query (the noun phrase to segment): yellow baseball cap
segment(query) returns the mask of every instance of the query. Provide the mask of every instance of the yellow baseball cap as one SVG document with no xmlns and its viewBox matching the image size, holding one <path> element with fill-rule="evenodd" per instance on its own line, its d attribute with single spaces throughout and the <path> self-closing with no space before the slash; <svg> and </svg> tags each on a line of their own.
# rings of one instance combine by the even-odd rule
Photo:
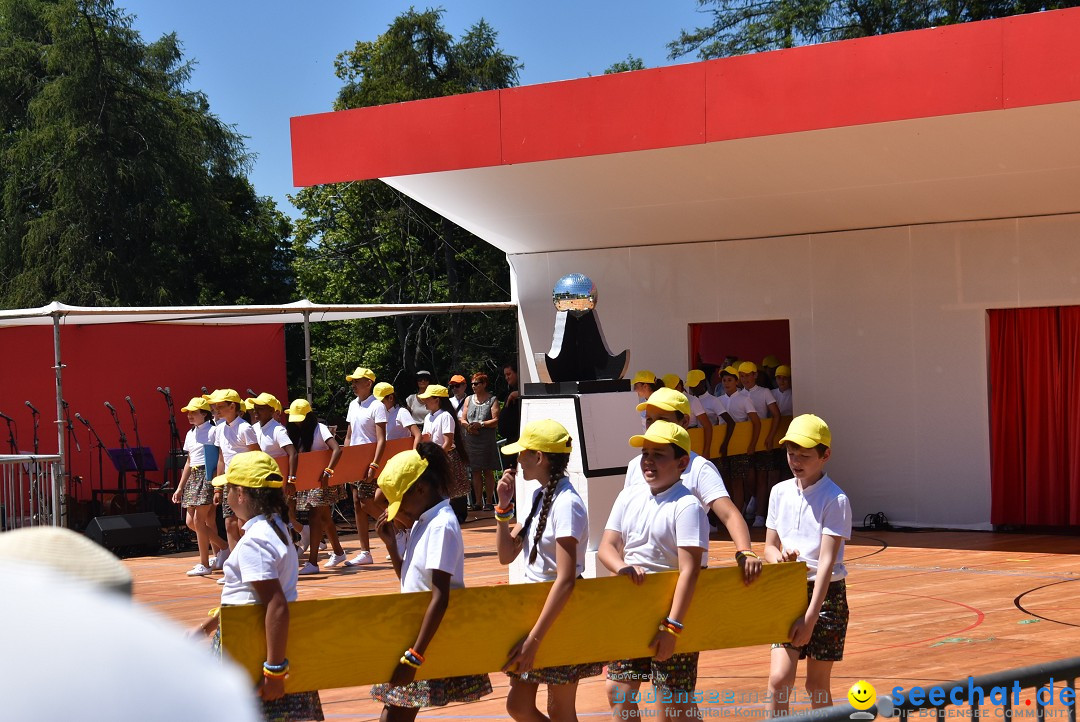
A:
<svg viewBox="0 0 1080 722">
<path fill-rule="evenodd" d="M 398 512 L 403 498 L 409 489 L 428 467 L 429 462 L 421 457 L 415 450 L 407 450 L 397 454 L 387 461 L 378 479 L 378 486 L 388 500 L 387 519 L 392 521 Z"/>
<path fill-rule="evenodd" d="M 251 400 L 254 405 L 270 406 L 278 412 L 282 412 L 282 406 L 279 400 L 271 394 L 262 391 L 258 396 Z"/>
<path fill-rule="evenodd" d="M 821 444 L 831 448 L 831 432 L 824 420 L 814 414 L 804 414 L 794 418 L 791 422 L 785 435 L 780 441 L 782 443 L 790 441 L 804 448 L 813 448 Z"/>
<path fill-rule="evenodd" d="M 250 411 L 254 409 L 255 403 L 255 399 L 250 397 L 244 399 L 242 403 L 242 408 L 246 411 Z"/>
<path fill-rule="evenodd" d="M 694 369 L 687 372 L 685 384 L 687 388 L 694 388 L 705 380 L 706 377 L 704 372 L 698 369 Z"/>
<path fill-rule="evenodd" d="M 378 400 L 381 401 L 388 396 L 395 393 L 394 387 L 390 384 L 386 382 L 380 382 L 375 385 L 372 391 L 372 395 Z"/>
<path fill-rule="evenodd" d="M 776 368 L 774 375 L 777 376 L 782 376 L 790 378 L 791 376 L 791 370 L 790 366 L 786 365 L 781 365 Z"/>
<path fill-rule="evenodd" d="M 761 365 L 762 367 L 775 368 L 779 365 L 779 361 L 775 355 L 769 354 L 762 360 Z"/>
<path fill-rule="evenodd" d="M 362 378 L 367 378 L 374 382 L 376 379 L 376 375 L 372 370 L 362 367 L 357 367 L 352 373 L 346 376 L 346 380 L 349 382 Z"/>
<path fill-rule="evenodd" d="M 201 396 L 197 397 L 193 397 L 187 405 L 180 410 L 184 413 L 195 411 L 203 411 L 210 412 L 210 405 L 206 398 Z"/>
<path fill-rule="evenodd" d="M 634 376 L 632 380 L 632 386 L 641 383 L 651 384 L 656 382 L 656 376 L 652 371 L 648 370 L 639 370 Z"/>
<path fill-rule="evenodd" d="M 228 484 L 250 488 L 281 488 L 283 483 L 283 477 L 279 465 L 271 456 L 261 451 L 250 451 L 236 454 L 232 459 L 231 463 L 225 474 L 214 478 L 212 482 L 212 486 L 219 487 Z"/>
<path fill-rule="evenodd" d="M 648 427 L 643 435 L 635 435 L 630 438 L 629 443 L 632 447 L 639 448 L 643 447 L 646 441 L 657 443 L 673 443 L 689 453 L 690 452 L 691 442 L 687 431 L 677 424 L 668 421 L 658 420 Z"/>
<path fill-rule="evenodd" d="M 723 369 L 723 374 L 727 374 L 738 378 L 739 370 L 734 366 L 728 366 Z"/>
<path fill-rule="evenodd" d="M 758 371 L 757 365 L 750 361 L 743 361 L 738 367 L 738 373 L 754 373 Z"/>
<path fill-rule="evenodd" d="M 230 402 L 240 404 L 244 403 L 237 391 L 230 389 L 216 389 L 209 395 L 208 402 L 212 404 Z"/>
<path fill-rule="evenodd" d="M 431 397 L 448 397 L 449 395 L 448 389 L 444 386 L 435 384 L 431 384 L 426 388 L 424 392 L 417 395 L 417 398 L 424 399 Z"/>
<path fill-rule="evenodd" d="M 504 446 L 502 450 L 503 454 L 516 454 L 526 450 L 538 451 L 546 453 L 570 453 L 572 448 L 572 440 L 566 428 L 556 421 L 549 419 L 543 419 L 527 423 L 522 430 L 518 441 Z"/>
<path fill-rule="evenodd" d="M 665 387 L 671 389 L 675 389 L 678 384 L 681 380 L 678 374 L 666 374 L 662 377 L 662 381 Z"/>
<path fill-rule="evenodd" d="M 297 399 L 292 401 L 288 409 L 288 422 L 298 423 L 304 421 L 307 415 L 312 412 L 312 405 L 305 399 Z"/>
<path fill-rule="evenodd" d="M 648 406 L 652 406 L 669 411 L 677 411 L 682 413 L 686 416 L 691 415 L 690 405 L 686 396 L 682 393 L 667 387 L 663 387 L 653 392 L 646 401 L 638 404 L 636 410 L 641 411 L 645 411 Z"/>
</svg>

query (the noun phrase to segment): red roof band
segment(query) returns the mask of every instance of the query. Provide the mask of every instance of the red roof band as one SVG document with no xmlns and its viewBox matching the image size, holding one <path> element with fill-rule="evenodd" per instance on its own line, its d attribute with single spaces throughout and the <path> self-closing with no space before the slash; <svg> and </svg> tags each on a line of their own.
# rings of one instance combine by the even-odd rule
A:
<svg viewBox="0 0 1080 722">
<path fill-rule="evenodd" d="M 294 183 L 301 186 L 654 149 L 839 127 L 1039 105 L 1080 100 L 1080 8 L 1076 8 L 626 73 L 291 118 Z"/>
</svg>

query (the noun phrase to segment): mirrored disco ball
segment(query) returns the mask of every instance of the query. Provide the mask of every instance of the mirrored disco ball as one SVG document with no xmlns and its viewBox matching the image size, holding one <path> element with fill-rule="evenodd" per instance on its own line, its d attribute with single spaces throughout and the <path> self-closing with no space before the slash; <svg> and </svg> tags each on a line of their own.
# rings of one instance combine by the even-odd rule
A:
<svg viewBox="0 0 1080 722">
<path fill-rule="evenodd" d="M 581 313 L 595 308 L 597 297 L 597 291 L 596 286 L 590 278 L 581 273 L 572 273 L 564 276 L 557 281 L 553 290 L 553 302 L 557 310 Z"/>
</svg>

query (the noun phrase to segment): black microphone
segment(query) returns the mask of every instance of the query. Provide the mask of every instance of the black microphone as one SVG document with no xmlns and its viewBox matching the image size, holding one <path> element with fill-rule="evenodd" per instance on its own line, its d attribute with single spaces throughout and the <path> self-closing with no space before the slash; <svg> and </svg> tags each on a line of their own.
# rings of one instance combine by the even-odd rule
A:
<svg viewBox="0 0 1080 722">
<path fill-rule="evenodd" d="M 109 410 L 115 413 L 115 409 L 112 404 L 108 401 L 107 400 L 104 404 Z"/>
<path fill-rule="evenodd" d="M 162 387 L 157 385 L 156 390 L 156 391 L 163 394 L 164 395 L 168 396 L 168 392 Z"/>
<path fill-rule="evenodd" d="M 135 413 L 135 408 L 130 396 L 125 396 L 125 400 L 129 406 L 130 409 L 132 413 Z"/>
<path fill-rule="evenodd" d="M 88 429 L 90 426 L 89 422 L 85 419 L 78 412 L 75 414 L 75 418 L 85 425 Z"/>
<path fill-rule="evenodd" d="M 26 402 L 25 400 L 25 405 L 31 410 L 33 414 L 38 415 L 40 415 L 40 413 L 28 399 Z"/>
<path fill-rule="evenodd" d="M 202 393 L 204 394 L 208 394 L 209 392 L 206 386 L 202 386 L 201 389 Z"/>
<path fill-rule="evenodd" d="M 246 389 L 250 397 L 254 397 L 259 396 L 250 388 Z"/>
<path fill-rule="evenodd" d="M 164 387 L 164 392 L 167 397 L 172 395 L 171 394 L 171 390 L 169 386 L 165 386 L 167 387 Z"/>
<path fill-rule="evenodd" d="M 2 412 L 0 412 L 0 417 L 1 417 L 9 422 L 14 423 L 14 419 Z"/>
</svg>

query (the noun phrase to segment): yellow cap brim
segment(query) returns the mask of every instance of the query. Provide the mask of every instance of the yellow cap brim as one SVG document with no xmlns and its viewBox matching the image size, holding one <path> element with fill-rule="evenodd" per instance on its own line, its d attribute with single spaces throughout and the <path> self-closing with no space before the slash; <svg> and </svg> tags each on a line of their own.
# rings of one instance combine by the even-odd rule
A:
<svg viewBox="0 0 1080 722">
<path fill-rule="evenodd" d="M 803 448 L 809 449 L 817 447 L 822 442 L 801 434 L 793 433 L 788 433 L 782 438 L 781 438 L 779 443 L 790 442 L 794 443 Z"/>
<path fill-rule="evenodd" d="M 297 423 L 303 422 L 306 418 L 306 414 L 295 414 L 289 413 L 288 419 L 290 422 Z"/>
<path fill-rule="evenodd" d="M 650 441 L 654 443 L 665 444 L 673 444 L 681 448 L 689 454 L 690 448 L 681 444 L 674 439 L 651 437 L 646 433 L 645 435 L 636 435 L 631 437 L 629 441 L 629 446 L 636 448 L 643 448 L 646 441 Z"/>
<path fill-rule="evenodd" d="M 502 454 L 507 455 L 517 454 L 527 449 L 519 443 L 516 442 L 505 445 L 501 450 Z"/>
<path fill-rule="evenodd" d="M 213 478 L 211 483 L 213 487 L 222 487 L 227 484 L 227 480 L 226 475 L 222 474 Z"/>
<path fill-rule="evenodd" d="M 400 509 L 401 501 L 398 501 L 392 502 L 388 505 L 387 510 L 387 520 L 392 522 Z"/>
</svg>

